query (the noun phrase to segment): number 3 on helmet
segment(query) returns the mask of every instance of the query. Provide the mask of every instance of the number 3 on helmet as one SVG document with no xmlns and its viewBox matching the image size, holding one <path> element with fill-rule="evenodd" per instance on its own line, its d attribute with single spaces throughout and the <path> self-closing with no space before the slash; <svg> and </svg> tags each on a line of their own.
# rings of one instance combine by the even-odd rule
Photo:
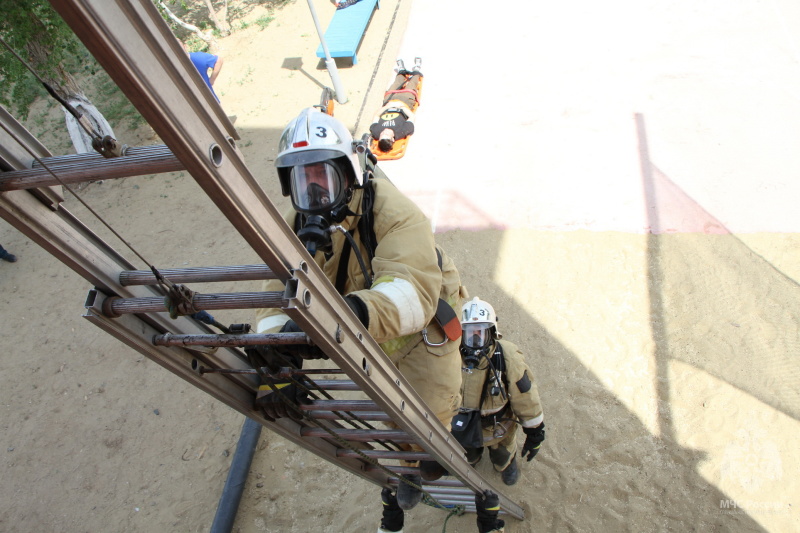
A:
<svg viewBox="0 0 800 533">
<path fill-rule="evenodd" d="M 462 306 L 461 320 L 462 330 L 462 346 L 469 348 L 476 349 L 487 347 L 492 340 L 502 338 L 497 329 L 497 317 L 493 308 L 490 304 L 476 297 Z"/>
<path fill-rule="evenodd" d="M 328 218 L 332 210 L 349 201 L 353 189 L 363 186 L 363 175 L 351 134 L 338 119 L 311 107 L 305 109 L 285 127 L 279 142 L 279 152 L 276 163 L 283 196 L 291 196 L 293 206 L 297 211 L 307 214 L 319 214 Z"/>
</svg>

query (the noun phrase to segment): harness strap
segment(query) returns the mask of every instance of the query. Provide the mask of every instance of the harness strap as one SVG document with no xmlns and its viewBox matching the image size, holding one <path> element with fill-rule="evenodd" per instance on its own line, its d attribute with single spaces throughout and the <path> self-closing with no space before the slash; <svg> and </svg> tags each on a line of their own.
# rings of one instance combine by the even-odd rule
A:
<svg viewBox="0 0 800 533">
<path fill-rule="evenodd" d="M 492 364 L 496 371 L 505 372 L 506 368 L 503 350 L 499 340 L 496 343 L 495 350 L 492 357 Z"/>
<path fill-rule="evenodd" d="M 390 90 L 385 92 L 384 95 L 385 98 L 394 94 L 400 94 L 405 93 L 413 95 L 416 102 L 419 103 L 419 98 L 418 91 L 413 89 L 408 89 L 402 88 L 404 89 Z"/>
<path fill-rule="evenodd" d="M 377 237 L 374 230 L 374 219 L 373 210 L 375 198 L 375 193 L 372 181 L 368 180 L 365 184 L 362 201 L 362 210 L 360 218 L 357 225 L 361 241 L 367 250 L 369 262 L 371 262 L 374 258 L 377 246 Z"/>
<path fill-rule="evenodd" d="M 494 413 L 487 415 L 481 415 L 481 424 L 483 428 L 492 427 L 496 424 L 500 423 L 505 417 L 507 413 L 510 408 L 510 402 L 507 402 L 500 410 Z"/>
<path fill-rule="evenodd" d="M 335 286 L 339 294 L 344 294 L 345 285 L 347 278 L 347 272 L 351 249 L 350 239 L 345 239 L 345 241 L 342 249 L 337 271 Z M 350 230 L 348 233 L 352 236 L 354 230 Z"/>
<path fill-rule="evenodd" d="M 388 95 L 402 93 L 408 93 L 413 94 L 417 99 L 418 94 L 417 90 L 411 89 L 407 89 L 403 88 L 405 89 L 390 90 L 385 92 L 385 95 Z"/>
<path fill-rule="evenodd" d="M 361 213 L 358 221 L 356 227 L 348 231 L 352 238 L 357 228 L 361 242 L 367 250 L 368 258 L 368 262 L 370 265 L 374 257 L 377 246 L 377 238 L 375 234 L 373 217 L 374 195 L 374 188 L 371 180 L 367 180 L 363 192 Z M 349 259 L 350 261 L 351 246 L 350 239 L 345 239 L 338 264 L 335 286 L 337 290 L 340 294 L 344 294 L 345 286 L 347 279 Z"/>
<path fill-rule="evenodd" d="M 505 361 L 502 346 L 497 340 L 494 352 L 491 359 L 491 364 L 494 368 L 495 372 L 501 372 L 501 386 L 504 386 L 508 390 L 504 373 L 506 369 Z M 492 426 L 502 419 L 510 407 L 510 402 L 507 402 L 498 412 L 483 416 L 481 416 L 482 425 L 484 428 Z M 489 368 L 483 386 L 479 407 L 483 406 L 483 401 L 486 397 L 488 381 L 494 376 Z"/>
</svg>

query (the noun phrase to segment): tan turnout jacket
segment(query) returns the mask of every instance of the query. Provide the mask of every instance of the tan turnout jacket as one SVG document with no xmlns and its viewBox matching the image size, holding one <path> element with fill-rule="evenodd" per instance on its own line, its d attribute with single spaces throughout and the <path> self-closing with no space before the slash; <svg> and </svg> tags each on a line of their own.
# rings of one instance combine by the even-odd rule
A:
<svg viewBox="0 0 800 533">
<path fill-rule="evenodd" d="M 442 331 L 432 320 L 440 297 L 446 301 L 455 309 L 459 309 L 462 291 L 458 273 L 451 259 L 442 252 L 442 268 L 439 267 L 433 234 L 429 221 L 417 206 L 403 194 L 386 178 L 374 178 L 375 198 L 373 210 L 374 230 L 378 243 L 372 263 L 367 265 L 373 277 L 373 284 L 368 290 L 364 286 L 364 278 L 354 250 L 349 253 L 348 274 L 343 296 L 353 294 L 366 304 L 369 316 L 368 330 L 390 357 L 406 354 L 423 339 L 419 332 L 427 326 L 429 339 L 434 342 L 444 339 Z M 346 237 L 339 231 L 332 236 L 333 253 L 328 259 L 322 251 L 316 254 L 315 259 L 331 282 L 335 282 Z M 258 333 L 277 332 L 289 318 L 280 309 L 258 309 L 256 315 Z M 357 189 L 349 203 L 350 210 L 361 213 L 363 189 Z M 263 286 L 264 291 L 283 290 L 281 282 L 276 280 L 266 280 Z M 428 350 L 441 356 L 451 351 L 458 345 L 449 341 L 443 347 Z M 353 236 L 366 263 L 369 257 L 356 228 Z M 347 230 L 357 227 L 358 217 L 349 215 L 341 224 Z M 284 218 L 294 228 L 296 212 L 291 207 Z"/>
<path fill-rule="evenodd" d="M 506 370 L 500 378 L 506 388 L 508 400 L 504 400 L 502 395 L 492 396 L 491 391 L 493 379 L 488 362 L 484 359 L 481 364 L 470 373 L 464 372 L 462 378 L 462 407 L 469 409 L 480 409 L 482 417 L 491 416 L 501 411 L 509 403 L 512 411 L 501 414 L 503 418 L 517 418 L 523 427 L 534 428 L 543 422 L 543 412 L 537 386 L 532 372 L 526 363 L 523 355 L 516 345 L 507 341 L 495 341 L 501 344 L 505 361 Z M 479 405 L 482 393 L 484 397 L 483 404 Z"/>
</svg>

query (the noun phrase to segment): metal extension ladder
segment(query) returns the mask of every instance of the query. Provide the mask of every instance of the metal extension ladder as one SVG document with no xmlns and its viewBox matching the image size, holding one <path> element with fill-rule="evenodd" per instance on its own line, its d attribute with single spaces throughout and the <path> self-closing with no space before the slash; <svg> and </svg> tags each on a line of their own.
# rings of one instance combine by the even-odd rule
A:
<svg viewBox="0 0 800 533">
<path fill-rule="evenodd" d="M 459 505 L 474 513 L 474 492 L 491 490 L 499 495 L 501 509 L 508 516 L 524 519 L 523 510 L 466 463 L 463 450 L 383 353 L 307 253 L 248 170 L 235 144 L 236 132 L 208 91 L 190 74 L 194 68 L 150 1 L 108 2 L 104 0 L 52 0 L 53 5 L 167 145 L 132 149 L 117 160 L 85 155 L 54 157 L 6 111 L 0 107 L 0 168 L 11 169 L 0 173 L 0 215 L 93 285 L 87 297 L 84 318 L 193 385 L 308 451 L 378 486 L 392 486 L 419 469 L 397 466 L 396 460 L 437 460 L 452 476 L 423 484 L 424 491 L 444 508 Z M 174 283 L 278 279 L 285 283 L 284 292 L 266 293 L 196 294 L 191 302 L 196 310 L 279 307 L 307 333 L 262 335 L 214 334 L 205 324 L 185 316 L 170 319 L 154 273 L 138 269 L 65 209 L 51 172 L 66 176 L 69 183 L 186 169 L 265 263 L 256 265 L 161 270 L 161 274 Z M 250 344 L 311 342 L 320 347 L 336 367 L 289 372 L 316 396 L 299 421 L 284 418 L 269 422 L 253 404 L 260 380 L 240 347 Z M 380 429 L 372 423 L 393 421 L 399 429 Z M 425 452 L 406 451 L 409 443 L 417 443 Z M 350 399 L 357 392 L 369 399 Z"/>
</svg>

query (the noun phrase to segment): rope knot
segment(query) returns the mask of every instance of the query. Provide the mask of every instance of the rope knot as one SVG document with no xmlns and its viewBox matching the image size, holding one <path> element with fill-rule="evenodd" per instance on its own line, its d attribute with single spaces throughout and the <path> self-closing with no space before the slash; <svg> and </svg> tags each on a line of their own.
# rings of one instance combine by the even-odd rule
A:
<svg viewBox="0 0 800 533">
<path fill-rule="evenodd" d="M 197 293 L 191 290 L 187 286 L 180 284 L 171 284 L 167 294 L 164 298 L 164 304 L 173 320 L 180 316 L 192 315 L 200 311 L 193 306 L 193 298 Z"/>
</svg>

